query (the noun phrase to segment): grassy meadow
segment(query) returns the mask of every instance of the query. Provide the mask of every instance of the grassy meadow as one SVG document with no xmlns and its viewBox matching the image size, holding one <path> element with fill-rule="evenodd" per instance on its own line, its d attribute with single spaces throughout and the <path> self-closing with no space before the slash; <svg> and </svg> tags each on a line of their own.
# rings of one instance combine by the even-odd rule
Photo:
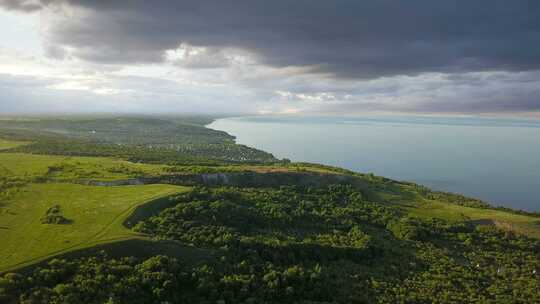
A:
<svg viewBox="0 0 540 304">
<path fill-rule="evenodd" d="M 28 144 L 28 142 L 20 141 L 7 140 L 3 139 L 0 138 L 0 150 L 5 150 L 15 148 L 24 145 Z"/>
<path fill-rule="evenodd" d="M 131 178 L 143 175 L 156 175 L 162 173 L 166 166 L 162 165 L 157 165 L 134 163 L 118 159 L 98 157 L 75 157 L 48 155 L 40 155 L 20 153 L 0 153 L 0 171 L 3 176 L 15 178 L 35 178 L 42 177 L 58 181 L 70 181 L 78 179 L 113 180 Z"/>
<path fill-rule="evenodd" d="M 511 231 L 531 237 L 540 239 L 540 217 L 527 214 L 522 214 L 491 208 L 479 208 L 451 203 L 449 198 L 445 195 L 441 194 L 439 199 L 431 199 L 427 198 L 418 191 L 414 185 L 409 184 L 389 185 L 390 190 L 383 190 L 379 189 L 371 190 L 376 201 L 384 202 L 399 207 L 401 211 L 409 216 L 425 219 L 440 219 L 452 222 L 470 222 L 476 225 L 495 226 L 504 230 Z"/>
<path fill-rule="evenodd" d="M 536 238 L 540 238 L 540 217 L 536 217 L 525 215 L 511 213 L 499 210 L 475 208 L 445 203 L 438 201 L 434 201 L 426 200 L 425 202 L 419 203 L 406 207 L 405 210 L 412 216 L 423 218 L 437 218 L 452 221 L 457 221 L 468 220 L 479 225 L 493 225 L 505 230 L 509 230 Z"/>
<path fill-rule="evenodd" d="M 0 271 L 40 260 L 50 256 L 110 241 L 133 238 L 140 236 L 122 225 L 124 221 L 136 207 L 151 200 L 187 190 L 188 188 L 169 185 L 144 185 L 136 186 L 104 187 L 86 186 L 73 184 L 51 183 L 49 184 L 31 184 L 17 190 L 0 208 L 0 258 Z M 65 224 L 42 224 L 40 220 L 53 205 L 60 206 L 61 213 L 70 222 Z"/>
</svg>

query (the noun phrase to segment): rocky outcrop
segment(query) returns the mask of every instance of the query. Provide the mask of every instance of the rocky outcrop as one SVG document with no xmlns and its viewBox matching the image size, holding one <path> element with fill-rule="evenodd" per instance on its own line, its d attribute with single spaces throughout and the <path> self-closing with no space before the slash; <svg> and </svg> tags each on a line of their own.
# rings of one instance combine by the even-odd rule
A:
<svg viewBox="0 0 540 304">
<path fill-rule="evenodd" d="M 350 175 L 326 174 L 310 172 L 269 172 L 265 173 L 253 172 L 231 172 L 227 173 L 184 174 L 155 176 L 153 177 L 143 177 L 131 179 L 108 181 L 96 181 L 88 180 L 79 182 L 87 185 L 98 186 L 114 186 L 131 185 L 154 184 L 168 184 L 192 186 L 196 185 L 217 186 L 223 185 L 227 186 L 256 187 L 271 187 L 291 185 L 308 186 L 321 186 L 339 183 L 355 183 L 359 182 L 358 178 Z"/>
</svg>

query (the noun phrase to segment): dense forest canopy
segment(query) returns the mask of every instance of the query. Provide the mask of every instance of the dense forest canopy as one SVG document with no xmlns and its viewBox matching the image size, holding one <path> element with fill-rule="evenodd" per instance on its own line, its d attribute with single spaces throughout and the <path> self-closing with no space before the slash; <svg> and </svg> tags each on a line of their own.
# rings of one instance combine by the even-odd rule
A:
<svg viewBox="0 0 540 304">
<path fill-rule="evenodd" d="M 173 198 L 175 205 L 137 224 L 135 230 L 146 233 L 157 239 L 176 240 L 208 251 L 210 256 L 199 263 L 186 264 L 180 259 L 158 256 L 143 260 L 128 258 L 117 259 L 103 256 L 70 260 L 55 259 L 25 275 L 6 274 L 0 282 L 5 300 L 19 298 L 25 303 L 209 303 L 431 303 L 535 303 L 539 301 L 540 241 L 490 228 L 480 228 L 466 223 L 410 218 L 394 208 L 365 200 L 361 193 L 346 185 L 334 185 L 323 188 L 282 187 L 277 189 L 245 188 L 199 188 Z"/>
</svg>

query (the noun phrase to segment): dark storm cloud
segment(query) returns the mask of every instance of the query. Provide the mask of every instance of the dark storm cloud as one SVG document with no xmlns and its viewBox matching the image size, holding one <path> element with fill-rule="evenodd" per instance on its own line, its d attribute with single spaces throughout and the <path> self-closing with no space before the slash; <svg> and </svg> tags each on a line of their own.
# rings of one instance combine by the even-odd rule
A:
<svg viewBox="0 0 540 304">
<path fill-rule="evenodd" d="M 73 47 L 75 56 L 92 61 L 111 63 L 156 62 L 163 60 L 163 50 L 176 48 L 181 42 L 217 48 L 236 47 L 252 51 L 262 63 L 273 66 L 314 66 L 316 71 L 328 73 L 341 78 L 374 78 L 383 76 L 412 75 L 428 72 L 459 72 L 497 70 L 514 71 L 535 70 L 540 68 L 540 1 L 534 0 L 467 0 L 445 1 L 421 0 L 402 1 L 388 0 L 367 1 L 345 0 L 328 1 L 298 0 L 294 1 L 276 0 L 223 1 L 218 0 L 184 1 L 160 1 L 128 0 L 124 1 L 86 0 L 48 1 L 42 4 L 68 2 L 72 5 L 90 9 L 90 13 L 81 18 L 73 18 L 54 26 L 48 36 L 51 43 Z M 35 10 L 38 4 L 31 6 L 17 5 L 21 1 L 5 0 L 1 4 L 12 9 Z"/>
</svg>

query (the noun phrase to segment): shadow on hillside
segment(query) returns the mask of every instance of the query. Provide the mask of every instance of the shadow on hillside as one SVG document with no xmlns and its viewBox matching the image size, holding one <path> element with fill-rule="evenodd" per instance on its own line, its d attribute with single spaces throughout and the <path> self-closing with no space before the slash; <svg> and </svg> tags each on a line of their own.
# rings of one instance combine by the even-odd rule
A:
<svg viewBox="0 0 540 304">
<path fill-rule="evenodd" d="M 384 253 L 378 248 L 369 246 L 365 248 L 342 247 L 312 243 L 293 243 L 280 245 L 266 244 L 259 242 L 254 242 L 244 243 L 240 242 L 236 248 L 236 252 L 240 255 L 247 253 L 255 254 L 265 261 L 277 264 L 294 265 L 300 263 L 310 262 L 321 263 L 343 260 L 348 260 L 357 263 L 362 263 L 382 255 Z"/>
<path fill-rule="evenodd" d="M 43 266 L 54 259 L 69 259 L 89 257 L 105 254 L 109 257 L 113 258 L 130 257 L 134 257 L 144 259 L 159 255 L 163 255 L 176 258 L 183 263 L 189 265 L 198 265 L 211 260 L 213 257 L 213 252 L 210 250 L 197 248 L 175 241 L 161 240 L 157 241 L 145 239 L 132 239 L 97 245 L 92 247 L 73 251 L 51 257 L 39 262 L 13 270 L 9 270 L 8 272 L 28 273 L 37 267 Z"/>
<path fill-rule="evenodd" d="M 496 224 L 494 220 L 490 219 L 479 219 L 477 220 L 472 220 L 467 223 L 469 223 L 475 226 L 493 226 Z"/>
</svg>

